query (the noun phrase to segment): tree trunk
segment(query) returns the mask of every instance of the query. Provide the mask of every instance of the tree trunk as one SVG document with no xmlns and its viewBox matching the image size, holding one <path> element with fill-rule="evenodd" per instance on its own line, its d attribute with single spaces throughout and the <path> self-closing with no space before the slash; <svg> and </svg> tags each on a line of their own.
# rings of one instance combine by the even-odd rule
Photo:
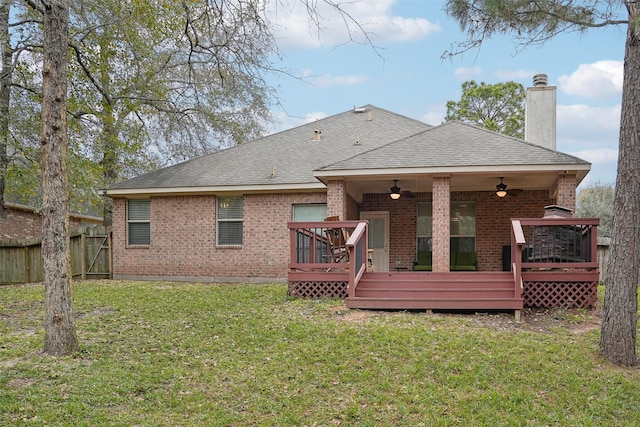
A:
<svg viewBox="0 0 640 427">
<path fill-rule="evenodd" d="M 103 125 L 102 136 L 102 140 L 103 156 L 101 161 L 102 171 L 102 177 L 106 188 L 116 183 L 118 175 L 118 149 L 119 141 L 115 125 L 113 106 L 107 100 L 103 100 L 103 105 L 101 117 Z M 104 225 L 108 227 L 112 226 L 113 206 L 113 200 L 109 197 L 104 199 L 103 220 Z"/>
<path fill-rule="evenodd" d="M 600 353 L 614 364 L 631 367 L 637 363 L 636 348 L 637 318 L 637 292 L 640 276 L 640 182 L 637 174 L 640 161 L 640 41 L 635 22 L 639 16 L 637 4 L 629 2 L 630 18 L 625 51 L 623 90 L 618 165 L 614 203 L 614 211 L 611 241 L 611 253 L 607 267 L 607 275 L 600 345 Z"/>
<path fill-rule="evenodd" d="M 42 117 L 43 124 L 42 135 L 42 177 L 43 181 L 42 232 L 42 249 L 45 295 L 45 342 L 44 349 L 47 354 L 58 356 L 67 355 L 79 350 L 74 320 L 71 290 L 71 271 L 69 237 L 69 188 L 66 165 L 67 143 L 66 105 L 67 95 L 67 48 L 68 42 L 69 8 L 67 0 L 44 1 L 44 51 Z"/>
<path fill-rule="evenodd" d="M 12 76 L 12 51 L 10 43 L 9 26 L 9 15 L 11 2 L 8 0 L 3 0 L 0 4 L 0 51 L 2 56 L 1 60 L 0 79 L 0 218 L 5 217 L 4 204 L 5 183 L 8 164 L 7 150 L 9 138 L 9 116 L 10 96 Z"/>
</svg>

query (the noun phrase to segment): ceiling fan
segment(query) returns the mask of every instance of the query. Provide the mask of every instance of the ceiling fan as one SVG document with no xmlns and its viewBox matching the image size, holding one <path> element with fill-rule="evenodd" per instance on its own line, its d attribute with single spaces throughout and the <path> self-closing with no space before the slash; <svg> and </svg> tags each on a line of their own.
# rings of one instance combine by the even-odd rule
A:
<svg viewBox="0 0 640 427">
<path fill-rule="evenodd" d="M 395 200 L 399 199 L 401 197 L 411 198 L 415 198 L 416 196 L 414 193 L 409 190 L 401 190 L 401 188 L 397 185 L 398 179 L 394 180 L 394 185 L 390 188 L 389 193 L 390 197 Z"/>
<path fill-rule="evenodd" d="M 503 198 L 508 196 L 511 197 L 515 197 L 519 195 L 522 191 L 521 189 L 511 189 L 507 190 L 507 186 L 504 182 L 504 177 L 499 177 L 500 181 L 500 183 L 496 185 L 496 189 L 495 196 L 499 198 Z"/>
</svg>

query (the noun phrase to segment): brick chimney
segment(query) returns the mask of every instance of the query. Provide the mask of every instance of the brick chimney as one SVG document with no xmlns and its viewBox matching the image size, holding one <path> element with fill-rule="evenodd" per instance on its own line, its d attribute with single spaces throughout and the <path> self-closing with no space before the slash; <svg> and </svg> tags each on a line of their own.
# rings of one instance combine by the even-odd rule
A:
<svg viewBox="0 0 640 427">
<path fill-rule="evenodd" d="M 524 139 L 528 142 L 554 150 L 556 150 L 556 96 L 557 88 L 554 86 L 547 86 L 547 74 L 538 74 L 533 77 L 533 86 L 526 89 L 525 112 L 525 128 Z"/>
</svg>

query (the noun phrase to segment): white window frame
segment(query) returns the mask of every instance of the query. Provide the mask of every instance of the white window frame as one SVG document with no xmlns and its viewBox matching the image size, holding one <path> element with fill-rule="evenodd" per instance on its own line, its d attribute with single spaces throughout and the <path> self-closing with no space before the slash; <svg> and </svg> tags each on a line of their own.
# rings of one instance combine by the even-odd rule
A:
<svg viewBox="0 0 640 427">
<path fill-rule="evenodd" d="M 127 228 L 127 246 L 144 247 L 150 246 L 151 239 L 150 214 L 151 205 L 150 204 L 150 199 L 128 199 L 126 206 Z M 132 242 L 131 227 L 134 224 L 148 224 L 148 237 L 147 241 L 143 242 Z M 138 217 L 132 218 L 133 215 L 130 214 L 130 208 L 131 204 L 136 203 L 141 203 L 146 201 L 147 207 L 147 213 L 146 217 Z"/>
<path fill-rule="evenodd" d="M 300 204 L 292 204 L 292 217 L 293 221 L 301 222 L 310 221 L 322 221 L 326 218 L 327 214 L 327 203 L 304 203 Z M 301 218 L 302 214 L 301 212 L 296 215 L 296 210 L 303 210 L 304 208 L 308 211 L 317 209 L 319 211 L 311 213 L 312 218 L 307 217 Z"/>
<path fill-rule="evenodd" d="M 216 245 L 219 247 L 242 247 L 244 240 L 244 203 L 243 196 L 239 196 L 220 196 L 216 197 Z M 221 244 L 221 224 L 225 224 L 236 223 L 240 224 L 240 228 L 241 232 L 239 241 L 234 242 L 228 241 L 223 241 Z M 239 200 L 240 204 L 239 210 L 241 215 L 228 217 L 225 215 L 221 215 L 225 209 L 225 204 L 229 204 L 228 207 L 231 208 L 230 202 L 232 203 Z"/>
<path fill-rule="evenodd" d="M 416 246 L 417 250 L 425 250 L 432 251 L 432 243 L 433 239 L 432 232 L 433 230 L 432 225 L 428 228 L 431 230 L 431 234 L 419 234 L 420 228 L 418 223 L 420 217 L 419 213 L 421 204 L 423 206 L 430 206 L 431 216 L 430 216 L 432 223 L 433 219 L 433 206 L 432 202 L 418 202 L 416 206 L 416 216 L 417 220 L 416 225 Z M 426 242 L 427 248 L 420 249 L 420 239 L 426 239 L 427 243 Z"/>
<path fill-rule="evenodd" d="M 451 232 L 450 237 L 451 242 L 450 243 L 452 249 L 454 245 L 453 242 L 454 239 L 464 239 L 473 238 L 473 247 L 472 251 L 476 251 L 477 238 L 476 240 L 477 228 L 477 224 L 476 205 L 475 201 L 451 201 L 450 206 L 451 210 L 450 215 L 450 222 L 451 220 L 450 228 Z M 453 233 L 454 227 L 453 221 L 454 223 L 455 210 L 462 205 L 469 205 L 473 206 L 473 234 L 465 233 Z"/>
</svg>

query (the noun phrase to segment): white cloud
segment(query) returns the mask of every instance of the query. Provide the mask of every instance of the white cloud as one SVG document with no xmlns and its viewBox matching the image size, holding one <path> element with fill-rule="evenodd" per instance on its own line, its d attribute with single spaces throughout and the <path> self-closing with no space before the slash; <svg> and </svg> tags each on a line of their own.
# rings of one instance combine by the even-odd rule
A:
<svg viewBox="0 0 640 427">
<path fill-rule="evenodd" d="M 430 125 L 436 126 L 442 124 L 444 120 L 446 113 L 446 108 L 442 106 L 434 106 L 428 111 L 420 117 L 420 120 Z"/>
<path fill-rule="evenodd" d="M 597 147 L 613 148 L 618 146 L 619 126 L 621 109 L 620 105 L 605 107 L 597 107 L 581 104 L 574 105 L 557 105 L 557 137 L 559 147 L 564 140 L 565 151 Z"/>
<path fill-rule="evenodd" d="M 615 181 L 617 167 L 620 109 L 619 105 L 607 107 L 596 107 L 585 105 L 558 105 L 557 110 L 557 146 L 558 150 L 569 153 L 592 163 L 591 171 L 580 186 L 586 186 L 596 182 L 610 183 Z"/>
<path fill-rule="evenodd" d="M 331 74 L 324 74 L 316 77 L 312 77 L 309 82 L 315 86 L 323 88 L 335 86 L 350 86 L 362 84 L 366 83 L 368 80 L 368 76 L 364 75 L 354 75 L 334 76 Z"/>
<path fill-rule="evenodd" d="M 454 71 L 454 76 L 458 79 L 466 81 L 470 80 L 479 75 L 482 74 L 482 67 L 457 67 Z"/>
<path fill-rule="evenodd" d="M 582 64 L 569 76 L 563 75 L 558 78 L 559 88 L 565 94 L 601 100 L 621 98 L 623 79 L 623 61 L 610 61 L 604 60 L 589 64 Z"/>
<path fill-rule="evenodd" d="M 309 11 L 300 1 L 280 2 L 269 2 L 265 13 L 276 28 L 275 36 L 281 49 L 292 48 L 318 48 L 326 45 L 334 46 L 352 42 L 367 43 L 363 31 L 365 31 L 373 43 L 416 41 L 441 30 L 440 25 L 423 18 L 408 18 L 392 15 L 391 8 L 398 0 L 365 0 L 340 3 L 342 14 L 332 6 L 324 2 L 314 2 L 315 11 Z"/>
</svg>

